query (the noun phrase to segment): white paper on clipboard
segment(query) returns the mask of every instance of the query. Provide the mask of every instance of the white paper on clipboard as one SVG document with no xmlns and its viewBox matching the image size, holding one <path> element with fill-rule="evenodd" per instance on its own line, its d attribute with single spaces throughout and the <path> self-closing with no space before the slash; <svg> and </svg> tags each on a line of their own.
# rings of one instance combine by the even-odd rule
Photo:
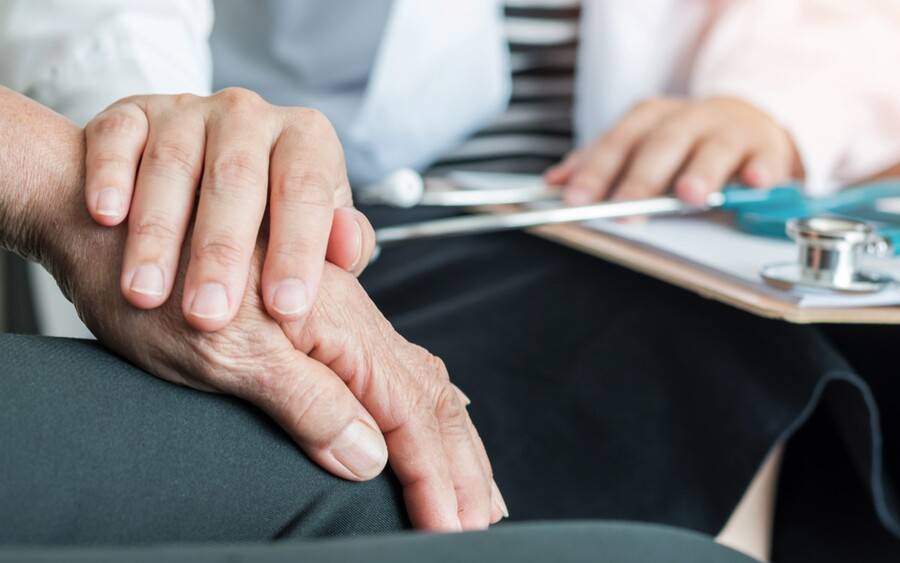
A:
<svg viewBox="0 0 900 563">
<path fill-rule="evenodd" d="M 656 217 L 640 223 L 626 223 L 604 220 L 585 223 L 588 227 L 641 245 L 716 274 L 802 308 L 851 308 L 896 305 L 900 304 L 900 285 L 874 294 L 857 295 L 815 290 L 781 290 L 766 285 L 758 274 L 765 264 L 791 262 L 797 259 L 797 250 L 793 242 L 746 234 L 731 227 L 728 214 L 720 212 L 712 212 L 694 216 Z M 540 176 L 471 172 L 456 172 L 450 175 L 454 183 L 465 189 L 497 189 L 532 186 L 542 182 Z M 862 261 L 866 267 L 886 273 L 900 280 L 900 258 L 881 258 Z"/>
</svg>

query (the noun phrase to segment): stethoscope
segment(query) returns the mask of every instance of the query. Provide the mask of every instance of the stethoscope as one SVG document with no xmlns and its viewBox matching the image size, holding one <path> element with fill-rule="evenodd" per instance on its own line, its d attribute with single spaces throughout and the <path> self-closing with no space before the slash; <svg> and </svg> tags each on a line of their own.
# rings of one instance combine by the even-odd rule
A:
<svg viewBox="0 0 900 563">
<path fill-rule="evenodd" d="M 407 224 L 379 229 L 376 233 L 377 244 L 382 247 L 413 240 L 484 233 L 572 222 L 642 216 L 694 214 L 718 209 L 733 213 L 736 228 L 751 234 L 793 240 L 798 247 L 798 261 L 790 263 L 765 265 L 759 273 L 765 282 L 780 289 L 799 288 L 854 293 L 870 293 L 880 291 L 896 283 L 891 276 L 864 269 L 860 260 L 866 256 L 882 257 L 897 253 L 900 236 L 900 182 L 883 182 L 860 185 L 823 198 L 806 198 L 798 186 L 791 184 L 764 190 L 751 189 L 735 184 L 709 196 L 704 205 L 691 205 L 671 196 L 570 207 L 559 205 L 559 190 L 547 187 L 536 177 L 498 174 L 491 183 L 495 189 L 470 189 L 466 173 L 452 174 L 445 178 L 424 178 L 414 170 L 402 169 L 364 190 L 359 198 L 361 202 L 399 207 L 428 206 L 459 207 L 557 202 L 554 206 L 509 213 L 469 215 Z"/>
</svg>

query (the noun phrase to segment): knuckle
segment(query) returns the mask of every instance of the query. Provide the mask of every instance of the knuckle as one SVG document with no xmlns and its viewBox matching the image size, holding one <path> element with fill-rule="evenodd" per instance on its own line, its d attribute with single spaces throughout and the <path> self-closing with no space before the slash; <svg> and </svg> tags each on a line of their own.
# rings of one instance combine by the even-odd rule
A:
<svg viewBox="0 0 900 563">
<path fill-rule="evenodd" d="M 423 348 L 416 346 L 419 348 L 419 352 L 425 356 L 423 363 L 428 371 L 430 373 L 439 381 L 445 383 L 449 383 L 449 373 L 445 363 L 441 358 L 429 352 Z"/>
<path fill-rule="evenodd" d="M 171 140 L 161 140 L 153 145 L 145 156 L 146 161 L 152 172 L 158 174 L 171 175 L 181 178 L 193 178 L 195 174 L 195 150 L 187 143 Z"/>
<path fill-rule="evenodd" d="M 286 170 L 273 187 L 275 191 L 275 197 L 290 204 L 301 204 L 333 208 L 336 183 L 329 175 L 318 169 L 296 162 Z"/>
<path fill-rule="evenodd" d="M 260 164 L 251 153 L 244 151 L 234 151 L 216 157 L 210 166 L 208 179 L 210 187 L 215 190 L 231 187 L 244 188 L 251 188 L 264 184 L 264 173 Z"/>
<path fill-rule="evenodd" d="M 188 93 L 179 93 L 171 96 L 171 101 L 174 106 L 181 107 L 189 106 L 195 103 L 199 98 L 198 96 Z"/>
<path fill-rule="evenodd" d="M 304 129 L 311 129 L 317 131 L 333 131 L 333 127 L 330 121 L 324 113 L 319 110 L 312 108 L 295 108 L 294 115 L 297 121 L 302 124 Z"/>
<path fill-rule="evenodd" d="M 569 185 L 576 186 L 580 189 L 589 189 L 592 191 L 598 188 L 601 183 L 601 177 L 593 170 L 582 169 L 569 180 Z"/>
<path fill-rule="evenodd" d="M 297 391 L 289 391 L 285 396 L 289 411 L 287 415 L 293 428 L 315 428 L 321 425 L 320 413 L 324 410 L 334 411 L 333 398 L 325 390 L 318 386 L 305 386 Z M 310 445 L 317 448 L 326 448 L 335 437 L 323 438 Z"/>
<path fill-rule="evenodd" d="M 582 174 L 592 181 L 602 181 L 616 171 L 620 163 L 619 152 L 612 150 L 599 150 L 592 155 L 579 173 Z"/>
<path fill-rule="evenodd" d="M 617 163 L 614 159 L 604 156 L 596 156 L 586 163 L 571 179 L 569 184 L 573 186 L 578 186 L 582 188 L 589 188 L 594 191 L 601 190 L 609 181 L 614 175 L 617 169 Z"/>
<path fill-rule="evenodd" d="M 212 263 L 230 269 L 243 263 L 246 259 L 247 253 L 243 247 L 229 233 L 217 233 L 203 237 L 197 244 L 192 245 L 191 257 L 203 263 Z"/>
<path fill-rule="evenodd" d="M 261 96 L 255 92 L 246 88 L 234 87 L 230 87 L 219 91 L 213 97 L 225 106 L 227 109 L 236 111 L 257 109 L 266 103 Z"/>
<path fill-rule="evenodd" d="M 747 143 L 742 139 L 731 134 L 718 134 L 710 138 L 708 142 L 716 152 L 718 154 L 731 154 L 743 152 L 749 148 Z"/>
<path fill-rule="evenodd" d="M 131 234 L 143 239 L 148 239 L 168 243 L 180 240 L 180 234 L 179 230 L 168 217 L 158 213 L 145 213 L 139 216 L 131 215 L 136 218 L 130 223 L 130 228 Z"/>
<path fill-rule="evenodd" d="M 663 190 L 666 179 L 665 174 L 658 171 L 652 166 L 648 164 L 649 160 L 643 159 L 645 161 L 632 164 L 624 176 L 619 186 L 618 190 L 631 198 L 640 198 Z"/>
<path fill-rule="evenodd" d="M 326 146 L 331 145 L 339 149 L 341 145 L 337 134 L 329 118 L 319 110 L 301 107 L 287 108 L 287 117 L 284 129 L 284 133 L 303 139 L 307 139 L 319 145 Z"/>
<path fill-rule="evenodd" d="M 633 141 L 635 134 L 629 124 L 623 122 L 610 129 L 600 137 L 598 139 L 594 150 L 595 154 L 601 154 L 614 151 L 620 152 L 625 150 Z"/>
<path fill-rule="evenodd" d="M 436 415 L 441 422 L 444 429 L 447 430 L 457 431 L 461 433 L 468 433 L 468 420 L 465 408 L 459 399 L 455 390 L 448 382 L 442 385 L 436 390 L 434 402 Z"/>
<path fill-rule="evenodd" d="M 335 398 L 326 386 L 313 384 L 308 378 L 299 377 L 285 369 L 269 369 L 265 375 L 254 376 L 251 384 L 255 387 L 254 393 L 262 396 L 279 411 L 282 412 L 290 427 L 296 429 L 315 428 L 321 424 L 321 412 L 335 413 Z M 327 443 L 309 444 L 315 447 L 326 447 Z"/>
<path fill-rule="evenodd" d="M 138 118 L 130 112 L 121 108 L 115 108 L 102 113 L 89 123 L 88 129 L 91 133 L 102 134 L 132 133 L 141 130 L 141 124 Z"/>
<path fill-rule="evenodd" d="M 91 157 L 90 163 L 94 166 L 105 168 L 130 168 L 134 167 L 134 161 L 126 155 L 116 151 L 110 150 L 105 150 L 94 153 Z"/>
<path fill-rule="evenodd" d="M 267 254 L 277 261 L 291 266 L 296 268 L 298 260 L 311 258 L 311 254 L 317 249 L 308 236 L 294 236 L 281 238 L 277 241 L 271 240 L 267 250 Z"/>
<path fill-rule="evenodd" d="M 654 192 L 654 187 L 656 182 L 646 171 L 640 170 L 633 170 L 623 181 L 619 189 L 624 194 L 631 198 L 639 198 Z"/>
<path fill-rule="evenodd" d="M 668 150 L 683 143 L 686 135 L 681 131 L 673 127 L 661 127 L 650 135 L 643 144 L 643 149 L 655 152 Z"/>
</svg>

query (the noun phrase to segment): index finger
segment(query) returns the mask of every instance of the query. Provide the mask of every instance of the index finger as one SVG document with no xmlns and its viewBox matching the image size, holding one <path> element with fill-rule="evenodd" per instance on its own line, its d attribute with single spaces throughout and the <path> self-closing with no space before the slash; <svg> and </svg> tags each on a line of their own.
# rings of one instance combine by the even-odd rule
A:
<svg viewBox="0 0 900 563">
<path fill-rule="evenodd" d="M 106 226 L 117 226 L 128 214 L 138 168 L 149 132 L 149 126 L 146 114 L 135 102 L 115 103 L 97 115 L 85 128 L 86 149 L 85 168 L 85 196 L 88 209 L 95 221 Z"/>
</svg>

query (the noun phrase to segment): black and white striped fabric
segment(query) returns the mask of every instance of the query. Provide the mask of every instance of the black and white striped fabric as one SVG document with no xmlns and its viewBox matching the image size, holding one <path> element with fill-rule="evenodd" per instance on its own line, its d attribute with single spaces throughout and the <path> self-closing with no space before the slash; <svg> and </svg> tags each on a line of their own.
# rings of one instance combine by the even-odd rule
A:
<svg viewBox="0 0 900 563">
<path fill-rule="evenodd" d="M 505 30 L 510 47 L 513 88 L 510 106 L 497 120 L 448 153 L 433 166 L 432 173 L 440 173 L 455 170 L 470 170 L 527 173 L 539 173 L 560 160 L 573 147 L 572 114 L 575 68 L 581 0 L 505 0 Z"/>
</svg>

